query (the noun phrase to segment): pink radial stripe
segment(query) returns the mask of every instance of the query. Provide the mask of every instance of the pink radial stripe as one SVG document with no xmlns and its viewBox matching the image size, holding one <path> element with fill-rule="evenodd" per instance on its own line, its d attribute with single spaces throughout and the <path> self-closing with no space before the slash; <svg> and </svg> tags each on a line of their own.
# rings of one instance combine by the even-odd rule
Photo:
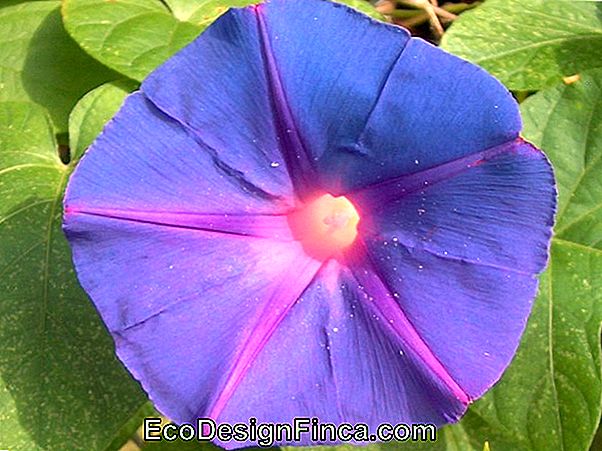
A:
<svg viewBox="0 0 602 451">
<path fill-rule="evenodd" d="M 294 269 L 295 276 L 286 271 L 275 288 L 251 334 L 239 351 L 230 371 L 216 399 L 208 410 L 208 415 L 203 415 L 200 411 L 198 417 L 204 416 L 217 420 L 219 416 L 257 357 L 280 324 L 321 269 L 324 263 L 300 253 L 302 257 Z"/>
<path fill-rule="evenodd" d="M 70 206 L 65 211 L 65 216 L 76 215 L 88 215 L 155 225 L 185 229 L 190 229 L 234 235 L 273 239 L 284 241 L 290 241 L 294 240 L 289 228 L 286 215 L 250 214 L 211 214 L 161 211 L 142 211 L 121 209 L 99 208 L 79 208 Z"/>
<path fill-rule="evenodd" d="M 370 257 L 367 248 L 360 238 L 353 247 L 345 255 L 354 276 L 359 283 L 373 299 L 368 306 L 386 321 L 381 322 L 389 327 L 394 333 L 424 364 L 443 384 L 456 399 L 465 404 L 470 403 L 471 399 L 464 389 L 457 383 L 447 370 L 433 353 L 427 344 L 418 333 L 399 305 L 395 301 L 391 292 L 377 271 L 375 266 Z"/>
<path fill-rule="evenodd" d="M 276 128 L 281 149 L 286 165 L 297 195 L 303 200 L 310 196 L 315 188 L 311 188 L 315 185 L 316 174 L 307 150 L 302 140 L 290 110 L 278 71 L 271 47 L 267 27 L 262 13 L 263 5 L 259 3 L 254 9 L 257 19 L 265 68 L 271 96 L 271 101 Z"/>
<path fill-rule="evenodd" d="M 391 202 L 414 192 L 427 189 L 431 185 L 450 179 L 473 167 L 477 167 L 483 163 L 505 153 L 520 152 L 539 154 L 539 150 L 521 138 L 517 138 L 516 140 L 459 158 L 433 167 L 410 174 L 396 177 L 370 185 L 364 188 L 352 192 L 347 195 L 355 205 L 371 205 L 371 212 L 378 211 L 378 206 L 386 206 Z"/>
</svg>

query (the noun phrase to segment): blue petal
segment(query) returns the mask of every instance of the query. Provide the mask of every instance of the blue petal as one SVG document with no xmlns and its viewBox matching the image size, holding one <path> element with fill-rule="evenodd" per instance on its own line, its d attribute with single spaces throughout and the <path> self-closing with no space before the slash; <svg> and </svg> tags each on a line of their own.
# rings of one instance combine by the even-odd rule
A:
<svg viewBox="0 0 602 451">
<path fill-rule="evenodd" d="M 543 154 L 519 138 L 514 142 L 413 175 L 396 178 L 358 193 L 354 200 L 361 211 L 371 212 L 360 226 L 373 269 L 404 312 L 419 335 L 457 383 L 472 398 L 477 398 L 496 382 L 514 355 L 527 320 L 536 291 L 538 274 L 546 264 L 555 204 L 555 189 L 551 167 Z"/>
<path fill-rule="evenodd" d="M 260 22 L 264 22 L 266 52 L 271 58 L 297 133 L 310 159 L 318 160 L 315 166 L 323 186 L 332 192 L 340 193 L 393 177 L 418 171 L 513 140 L 518 136 L 521 124 L 517 106 L 511 95 L 498 81 L 481 69 L 428 44 L 420 39 L 412 39 L 400 28 L 375 22 L 343 6 L 319 0 L 300 2 L 274 0 L 257 9 Z"/>
<path fill-rule="evenodd" d="M 292 241 L 286 215 L 291 206 L 284 199 L 276 198 L 251 185 L 242 175 L 227 170 L 179 124 L 158 111 L 141 93 L 129 96 L 122 108 L 81 160 L 70 180 L 65 197 L 65 230 L 76 253 L 75 263 L 80 279 L 88 281 L 94 289 L 117 287 L 124 281 L 122 301 L 127 302 L 127 292 L 138 290 L 129 277 L 128 266 L 103 274 L 100 265 L 119 264 L 119 254 L 127 261 L 129 253 L 127 239 L 119 240 L 120 227 L 127 231 L 136 224 L 153 225 L 163 234 L 174 233 L 174 241 L 183 246 L 176 234 L 191 230 L 196 233 L 211 232 L 214 241 L 221 236 L 232 236 L 242 239 L 249 237 L 267 237 L 286 242 Z M 159 310 L 165 305 L 165 299 L 151 297 L 153 287 L 149 293 L 139 293 L 140 299 L 147 297 L 143 308 L 115 305 L 102 294 L 91 294 L 110 329 L 123 327 Z M 169 265 L 158 264 L 147 269 L 150 286 L 161 285 L 161 275 Z M 150 248 L 143 248 L 146 258 L 151 260 L 160 256 Z M 115 250 L 103 249 L 103 239 L 108 239 Z M 193 269 L 199 271 L 203 264 Z M 106 233 L 101 229 L 105 223 Z"/>
<path fill-rule="evenodd" d="M 77 167 L 70 181 L 65 199 L 66 212 L 84 211 L 101 214 L 101 210 L 116 214 L 144 212 L 151 214 L 187 213 L 201 215 L 206 214 L 213 215 L 213 222 L 229 219 L 222 214 L 229 213 L 252 215 L 286 213 L 290 208 L 294 199 L 278 197 L 254 185 L 242 174 L 223 165 L 208 148 L 194 139 L 180 124 L 161 113 L 140 93 L 135 93 L 128 98 L 122 108 L 87 152 Z"/>
<path fill-rule="evenodd" d="M 309 283 L 319 267 L 319 262 L 309 260 L 297 243 L 265 239 L 257 239 L 201 230 L 180 228 L 85 214 L 72 214 L 67 217 L 65 227 L 72 246 L 74 259 L 80 282 L 90 296 L 115 340 L 118 355 L 161 412 L 176 422 L 194 422 L 198 416 L 210 416 L 223 393 L 229 393 L 228 382 L 231 375 L 254 361 L 269 333 Z M 297 277 L 291 277 L 289 269 L 295 266 Z"/>
<path fill-rule="evenodd" d="M 408 247 L 421 249 L 446 258 L 518 271 L 528 275 L 539 273 L 546 264 L 555 208 L 555 188 L 552 168 L 543 153 L 521 139 L 408 176 L 402 176 L 354 193 L 350 198 L 365 213 L 361 214 L 365 219 L 360 225 L 360 233 L 369 236 L 376 236 L 384 241 L 397 241 Z"/>
<path fill-rule="evenodd" d="M 409 39 L 407 32 L 400 28 L 378 23 L 349 8 L 320 0 L 299 2 L 277 0 L 242 10 L 232 10 L 222 16 L 198 39 L 164 64 L 143 83 L 142 89 L 159 108 L 192 129 L 201 140 L 215 150 L 222 161 L 246 174 L 251 181 L 264 176 L 250 171 L 246 159 L 253 159 L 265 166 L 272 162 L 286 164 L 298 195 L 302 198 L 316 189 L 315 159 L 329 148 L 354 139 L 365 122 L 392 65 Z"/>
<path fill-rule="evenodd" d="M 466 403 L 458 399 L 431 371 L 409 345 L 396 335 L 388 322 L 373 307 L 373 301 L 351 272 L 333 260 L 324 266 L 281 324 L 252 365 L 221 413 L 220 420 L 230 423 L 246 422 L 248 417 L 256 417 L 259 422 L 291 422 L 296 417 L 318 417 L 321 422 L 342 423 L 367 423 L 373 432 L 380 423 L 415 423 L 432 422 L 439 424 L 458 419 L 466 408 Z M 294 445 L 310 443 L 307 436 Z"/>
<path fill-rule="evenodd" d="M 392 69 L 363 128 L 358 130 L 354 141 L 340 147 L 332 146 L 318 163 L 326 184 L 340 191 L 350 190 L 397 176 L 417 172 L 515 139 L 518 135 L 521 125 L 517 104 L 509 93 L 497 80 L 480 68 L 447 53 L 419 39 L 412 38 Z M 355 145 L 356 153 L 345 151 Z"/>
<path fill-rule="evenodd" d="M 292 197 L 292 186 L 280 148 L 280 144 L 271 107 L 267 76 L 263 63 L 261 42 L 255 11 L 253 7 L 240 10 L 231 10 L 224 14 L 196 40 L 167 61 L 144 81 L 141 89 L 158 108 L 190 130 L 196 139 L 212 150 L 223 164 L 242 174 L 254 185 L 275 195 Z"/>
<path fill-rule="evenodd" d="M 273 0 L 262 5 L 226 13 L 199 38 L 149 76 L 141 88 L 159 108 L 188 127 L 228 165 L 246 174 L 252 182 L 258 177 L 267 189 L 277 192 L 265 176 L 270 163 L 286 165 L 299 197 L 304 198 L 316 190 L 316 182 L 333 193 L 341 193 L 397 176 L 418 171 L 513 140 L 517 137 L 521 124 L 516 103 L 506 89 L 485 71 L 407 34 L 403 29 L 374 21 L 348 7 L 321 0 L 293 1 Z M 248 158 L 258 163 L 250 168 Z"/>
<path fill-rule="evenodd" d="M 300 1 L 272 0 L 257 10 L 260 20 L 265 23 L 265 34 L 266 52 L 273 57 L 274 71 L 278 74 L 284 93 L 285 101 L 293 116 L 293 122 L 311 158 L 315 159 L 333 152 L 340 152 L 361 158 L 361 151 L 355 147 L 355 143 L 388 80 L 389 73 L 409 41 L 409 35 L 404 29 L 375 21 L 343 5 L 321 0 Z M 328 185 L 333 180 L 325 180 Z"/>
</svg>

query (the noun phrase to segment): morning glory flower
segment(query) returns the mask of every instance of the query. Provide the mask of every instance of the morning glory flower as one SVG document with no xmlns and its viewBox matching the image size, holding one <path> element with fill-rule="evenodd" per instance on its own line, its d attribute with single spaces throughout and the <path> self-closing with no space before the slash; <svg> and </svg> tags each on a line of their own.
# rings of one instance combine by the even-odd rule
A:
<svg viewBox="0 0 602 451">
<path fill-rule="evenodd" d="M 163 414 L 177 422 L 193 422 L 200 416 L 223 422 L 289 422 L 295 417 L 316 417 L 325 422 L 364 422 L 374 429 L 379 423 L 451 423 L 498 380 L 517 349 L 537 288 L 536 276 L 546 264 L 555 204 L 554 174 L 543 153 L 519 137 L 521 123 L 516 103 L 505 88 L 483 70 L 413 37 L 399 27 L 377 22 L 347 7 L 321 0 L 276 0 L 227 12 L 193 42 L 153 72 L 127 100 L 83 158 L 70 181 L 65 200 L 64 228 L 70 241 L 78 276 L 115 340 L 117 354 Z"/>
</svg>

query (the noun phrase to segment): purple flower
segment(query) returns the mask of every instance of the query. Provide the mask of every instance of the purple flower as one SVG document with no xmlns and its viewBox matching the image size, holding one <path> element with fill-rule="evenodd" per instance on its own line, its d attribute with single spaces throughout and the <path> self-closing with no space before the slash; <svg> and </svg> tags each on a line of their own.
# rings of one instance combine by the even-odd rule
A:
<svg viewBox="0 0 602 451">
<path fill-rule="evenodd" d="M 127 101 L 81 161 L 70 182 L 65 201 L 65 230 L 71 243 L 78 275 L 114 338 L 119 357 L 141 383 L 159 410 L 176 422 L 190 422 L 201 416 L 232 423 L 256 417 L 258 422 L 286 422 L 297 416 L 316 417 L 325 422 L 405 423 L 457 421 L 467 407 L 497 381 L 516 351 L 537 287 L 536 276 L 546 265 L 555 201 L 553 172 L 543 153 L 519 137 L 521 125 L 517 105 L 505 88 L 483 70 L 412 37 L 400 28 L 376 22 L 348 8 L 322 0 L 276 0 L 226 13 L 188 46 L 150 75 Z"/>
</svg>

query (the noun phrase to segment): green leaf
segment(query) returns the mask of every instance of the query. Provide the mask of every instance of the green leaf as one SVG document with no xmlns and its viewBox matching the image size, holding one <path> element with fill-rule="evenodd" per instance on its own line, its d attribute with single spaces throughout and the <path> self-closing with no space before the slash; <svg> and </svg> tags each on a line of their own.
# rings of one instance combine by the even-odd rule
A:
<svg viewBox="0 0 602 451">
<path fill-rule="evenodd" d="M 79 45 L 97 59 L 112 68 L 133 79 L 141 80 L 150 72 L 178 50 L 198 36 L 208 23 L 219 16 L 225 10 L 221 6 L 216 8 L 215 3 L 211 2 L 203 12 L 198 8 L 194 9 L 191 5 L 200 3 L 192 0 L 187 8 L 183 2 L 170 2 L 171 5 L 180 5 L 176 11 L 184 17 L 189 16 L 186 21 L 179 20 L 170 10 L 168 6 L 159 0 L 127 0 L 110 2 L 103 0 L 65 0 L 63 4 L 63 17 L 66 28 Z M 196 19 L 196 23 L 188 21 Z"/>
<path fill-rule="evenodd" d="M 172 13 L 178 20 L 201 24 L 207 27 L 216 17 L 216 11 L 220 14 L 230 7 L 243 7 L 253 3 L 258 3 L 258 0 L 164 0 L 170 9 Z M 342 3 L 354 8 L 376 19 L 383 20 L 384 18 L 367 0 L 337 0 Z"/>
<path fill-rule="evenodd" d="M 21 101 L 34 102 L 46 108 L 58 132 L 66 132 L 68 115 L 79 98 L 88 91 L 101 83 L 118 78 L 116 74 L 92 59 L 81 50 L 65 31 L 61 22 L 59 1 L 39 1 L 37 2 L 24 2 L 0 8 L 0 53 L 2 60 L 0 67 L 0 101 Z"/>
<path fill-rule="evenodd" d="M 0 235 L 2 239 L 0 249 L 0 341 L 0 448 L 9 450 L 74 449 L 105 449 L 116 433 L 145 400 L 139 387 L 116 359 L 112 342 L 90 301 L 80 287 L 74 274 L 68 245 L 61 229 L 63 191 L 72 167 L 62 164 L 58 157 L 57 146 L 49 118 L 42 108 L 34 104 L 22 102 L 0 102 Z"/>
<path fill-rule="evenodd" d="M 139 81 L 168 58 L 195 38 L 210 24 L 230 7 L 240 7 L 255 3 L 255 0 L 164 0 L 123 0 L 117 1 L 95 0 L 63 0 L 63 20 L 68 31 L 81 47 L 98 60 L 110 67 L 131 78 Z M 346 3 L 377 18 L 382 18 L 373 7 L 363 0 L 346 0 L 341 3 Z"/>
<path fill-rule="evenodd" d="M 116 434 L 112 442 L 107 446 L 105 451 L 121 450 L 124 445 L 134 436 L 141 426 L 146 417 L 154 417 L 158 415 L 151 402 L 145 402 L 142 406 L 121 428 Z"/>
<path fill-rule="evenodd" d="M 558 82 L 564 77 L 602 66 L 602 3 L 597 2 L 554 0 L 487 0 L 482 6 L 462 14 L 445 35 L 442 42 L 442 48 L 482 66 L 502 81 L 510 90 L 537 90 L 547 85 Z"/>
<path fill-rule="evenodd" d="M 132 82 L 124 81 L 120 82 L 108 83 L 97 88 L 90 92 L 77 103 L 70 116 L 69 120 L 70 140 L 71 158 L 76 160 L 80 158 L 88 147 L 102 130 L 105 124 L 119 109 L 128 93 L 134 90 L 137 86 Z"/>
<path fill-rule="evenodd" d="M 581 76 L 580 80 L 570 85 L 562 85 L 526 99 L 522 109 L 525 121 L 524 135 L 539 144 L 547 152 L 554 163 L 560 196 L 558 209 L 556 231 L 557 237 L 602 251 L 602 70 L 595 70 Z"/>
<path fill-rule="evenodd" d="M 235 7 L 243 7 L 258 2 L 254 0 L 165 0 L 173 15 L 180 21 L 190 22 L 201 26 L 204 28 L 211 24 L 217 17 L 225 12 L 228 8 Z"/>
</svg>

